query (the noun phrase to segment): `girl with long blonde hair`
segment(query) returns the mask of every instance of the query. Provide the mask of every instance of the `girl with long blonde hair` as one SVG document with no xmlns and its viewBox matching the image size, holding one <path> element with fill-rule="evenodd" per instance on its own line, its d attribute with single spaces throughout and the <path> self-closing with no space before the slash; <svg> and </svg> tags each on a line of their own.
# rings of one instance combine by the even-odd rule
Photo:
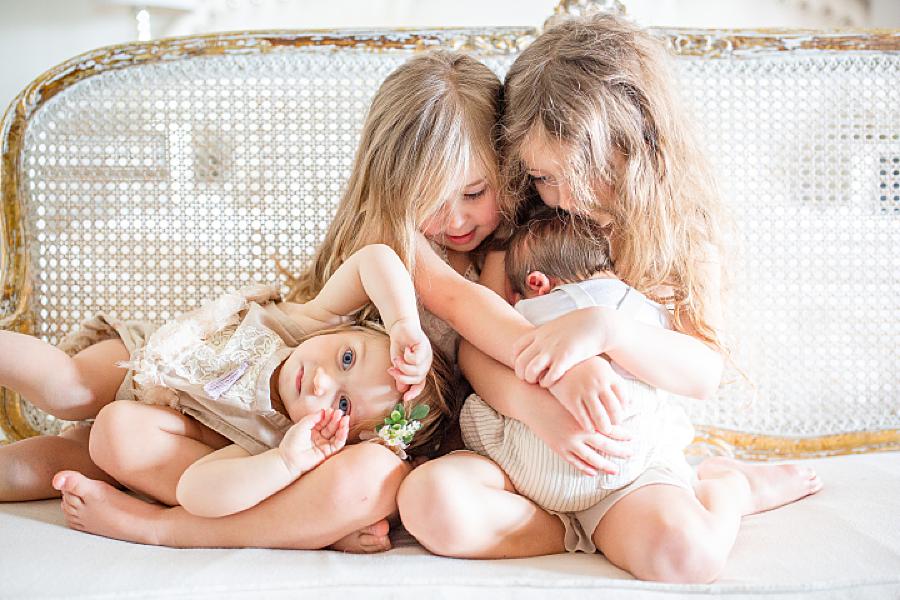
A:
<svg viewBox="0 0 900 600">
<path fill-rule="evenodd" d="M 726 350 L 722 334 L 721 288 L 722 256 L 720 201 L 711 175 L 667 76 L 672 70 L 661 44 L 645 31 L 617 16 L 601 15 L 567 21 L 546 31 L 518 57 L 505 77 L 502 128 L 503 175 L 509 191 L 500 200 L 510 219 L 536 201 L 591 219 L 609 231 L 610 253 L 617 278 L 670 309 L 674 330 L 648 326 L 605 306 L 574 310 L 521 336 L 513 347 L 515 373 L 465 344 L 460 352 L 460 365 L 480 398 L 500 414 L 521 421 L 556 452 L 566 457 L 566 449 L 553 440 L 569 440 L 573 464 L 589 476 L 616 472 L 609 463 L 591 464 L 589 449 L 607 452 L 628 434 L 615 429 L 624 414 L 616 374 L 609 370 L 590 373 L 585 369 L 602 354 L 645 383 L 675 393 L 703 399 L 713 396 L 720 382 Z M 550 513 L 520 494 L 499 466 L 481 454 L 460 452 L 429 462 L 411 474 L 399 489 L 400 512 L 407 529 L 425 546 L 438 554 L 476 558 L 518 557 L 569 551 L 601 551 L 614 564 L 642 579 L 707 582 L 719 577 L 744 515 L 774 508 L 818 491 L 822 485 L 813 471 L 792 466 L 750 466 L 727 459 L 710 459 L 699 466 L 696 482 L 690 470 L 667 464 L 654 465 L 655 476 L 636 480 L 613 498 L 574 512 Z M 546 388 L 568 409 L 561 419 L 547 414 L 549 395 L 536 385 Z M 489 256 L 481 280 L 497 283 L 490 271 L 496 260 Z M 607 433 L 605 449 L 584 431 Z M 683 436 L 678 436 L 678 453 L 683 464 Z M 502 445 L 503 439 L 481 439 L 487 445 Z M 532 475 L 541 480 L 537 464 Z M 583 392 L 590 386 L 600 394 Z"/>
</svg>

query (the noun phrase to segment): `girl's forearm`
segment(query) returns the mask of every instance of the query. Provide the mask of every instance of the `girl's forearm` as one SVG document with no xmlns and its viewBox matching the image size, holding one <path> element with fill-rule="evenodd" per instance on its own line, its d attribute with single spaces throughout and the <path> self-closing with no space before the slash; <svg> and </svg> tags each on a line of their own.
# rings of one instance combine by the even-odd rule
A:
<svg viewBox="0 0 900 600">
<path fill-rule="evenodd" d="M 418 318 L 414 289 L 409 275 L 401 260 L 389 246 L 382 244 L 367 245 L 353 254 L 331 276 L 317 296 L 307 304 L 307 308 L 341 316 L 352 315 L 370 301 L 377 307 L 385 325 L 389 329 L 392 324 L 403 318 Z"/>
<path fill-rule="evenodd" d="M 522 335 L 533 329 L 532 325 L 497 294 L 483 286 L 465 279 L 442 260 L 425 244 L 419 244 L 417 255 L 415 282 L 416 289 L 424 306 L 439 318 L 447 322 L 454 330 L 488 356 L 511 368 L 514 364 L 513 344 Z"/>
<path fill-rule="evenodd" d="M 606 332 L 606 344 L 602 351 L 637 378 L 651 385 L 682 395 L 700 399 L 709 399 L 714 395 L 720 383 L 724 366 L 722 354 L 703 342 L 690 335 L 638 322 L 611 309 L 600 308 L 594 309 L 599 328 Z"/>
<path fill-rule="evenodd" d="M 530 426 L 530 422 L 538 412 L 535 407 L 548 403 L 559 406 L 559 411 L 564 411 L 548 391 L 518 379 L 513 371 L 484 353 L 470 343 L 462 339 L 458 353 L 458 362 L 463 373 L 477 394 L 489 405 L 504 416 L 518 420 Z"/>
<path fill-rule="evenodd" d="M 188 468 L 179 481 L 176 492 L 177 501 L 189 512 L 199 517 L 219 517 L 237 513 L 254 506 L 292 483 L 303 473 L 293 473 L 281 457 L 277 448 L 252 456 L 234 444 L 205 457 Z"/>
</svg>

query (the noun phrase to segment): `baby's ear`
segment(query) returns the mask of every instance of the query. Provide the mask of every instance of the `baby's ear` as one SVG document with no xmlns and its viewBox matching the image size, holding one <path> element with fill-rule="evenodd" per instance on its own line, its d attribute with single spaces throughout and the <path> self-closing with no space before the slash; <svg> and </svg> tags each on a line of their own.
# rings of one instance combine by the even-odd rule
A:
<svg viewBox="0 0 900 600">
<path fill-rule="evenodd" d="M 543 273 L 539 271 L 533 271 L 526 276 L 526 288 L 531 291 L 533 295 L 540 296 L 550 292 L 553 287 L 549 278 Z"/>
</svg>

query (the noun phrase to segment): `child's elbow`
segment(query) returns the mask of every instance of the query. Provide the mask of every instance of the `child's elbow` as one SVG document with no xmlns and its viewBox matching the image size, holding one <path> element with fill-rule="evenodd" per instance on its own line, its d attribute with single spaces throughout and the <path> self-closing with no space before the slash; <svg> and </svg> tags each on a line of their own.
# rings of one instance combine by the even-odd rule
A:
<svg viewBox="0 0 900 600">
<path fill-rule="evenodd" d="M 710 363 L 704 371 L 704 376 L 701 381 L 698 381 L 698 387 L 691 396 L 701 400 L 712 400 L 716 395 L 721 383 L 724 367 L 724 360 L 721 354 L 716 353 L 710 359 Z"/>
</svg>

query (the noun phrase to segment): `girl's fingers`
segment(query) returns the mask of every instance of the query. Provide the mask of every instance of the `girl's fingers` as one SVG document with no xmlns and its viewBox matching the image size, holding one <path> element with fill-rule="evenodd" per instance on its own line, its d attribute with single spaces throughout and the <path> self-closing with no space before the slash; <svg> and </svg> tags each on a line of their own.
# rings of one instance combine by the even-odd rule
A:
<svg viewBox="0 0 900 600">
<path fill-rule="evenodd" d="M 513 345 L 513 352 L 514 356 L 518 356 L 524 349 L 530 346 L 533 340 L 534 336 L 534 332 L 529 332 L 516 340 Z"/>
<path fill-rule="evenodd" d="M 526 382 L 533 384 L 538 384 L 540 380 L 545 373 L 550 365 L 550 359 L 548 355 L 541 353 L 533 359 L 530 364 L 526 367 L 525 374 Z"/>
<path fill-rule="evenodd" d="M 633 440 L 633 435 L 630 429 L 622 425 L 616 425 L 611 427 L 610 431 L 603 434 L 606 437 L 616 440 L 627 442 Z"/>
<path fill-rule="evenodd" d="M 402 373 L 406 375 L 411 375 L 419 373 L 423 370 L 423 366 L 419 364 L 414 362 L 394 361 L 392 368 L 396 369 Z"/>
<path fill-rule="evenodd" d="M 605 434 L 610 431 L 612 424 L 605 408 L 597 397 L 592 396 L 586 399 L 587 411 L 590 417 L 590 421 L 592 425 L 591 430 L 599 431 Z"/>
<path fill-rule="evenodd" d="M 571 365 L 567 365 L 562 361 L 557 361 L 551 364 L 550 364 L 540 381 L 540 386 L 544 388 L 549 388 L 556 384 L 571 367 Z"/>
<path fill-rule="evenodd" d="M 598 452 L 612 457 L 621 458 L 630 458 L 633 454 L 633 449 L 629 443 L 620 441 L 598 434 L 594 434 L 585 438 L 584 443 Z"/>
<path fill-rule="evenodd" d="M 335 443 L 338 450 L 346 444 L 349 432 L 349 416 L 343 415 L 340 420 L 335 435 Z"/>
<path fill-rule="evenodd" d="M 409 390 L 403 394 L 403 401 L 409 401 L 414 399 L 420 394 L 424 387 L 424 382 L 411 386 Z"/>
<path fill-rule="evenodd" d="M 627 391 L 621 380 L 617 380 L 611 384 L 610 388 L 618 399 L 624 413 L 627 414 L 630 408 L 630 399 Z"/>
<path fill-rule="evenodd" d="M 595 475 L 601 473 L 616 474 L 618 470 L 611 460 L 605 456 L 600 452 L 586 443 L 582 442 L 579 446 L 576 447 L 576 452 L 580 458 L 592 467 L 595 471 Z"/>
<path fill-rule="evenodd" d="M 587 476 L 592 477 L 597 476 L 598 471 L 574 452 L 575 451 L 570 451 L 565 454 L 563 458 L 578 471 Z"/>
<path fill-rule="evenodd" d="M 609 416 L 609 420 L 612 425 L 616 425 L 620 424 L 623 418 L 623 412 L 619 400 L 613 392 L 607 389 L 600 392 L 600 401 Z"/>
<path fill-rule="evenodd" d="M 534 358 L 537 350 L 533 344 L 524 348 L 519 352 L 517 353 L 515 361 L 515 368 L 516 374 L 519 379 L 525 380 L 525 374 L 526 370 Z"/>
</svg>

